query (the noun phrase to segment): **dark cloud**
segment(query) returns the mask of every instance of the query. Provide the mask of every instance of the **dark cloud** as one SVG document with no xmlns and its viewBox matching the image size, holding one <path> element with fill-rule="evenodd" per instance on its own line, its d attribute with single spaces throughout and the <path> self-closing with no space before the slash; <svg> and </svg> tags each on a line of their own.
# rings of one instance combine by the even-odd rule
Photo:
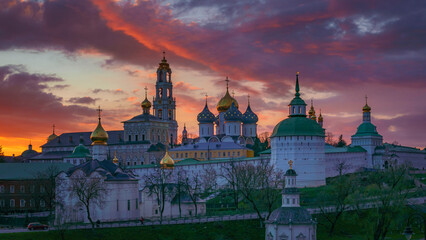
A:
<svg viewBox="0 0 426 240">
<path fill-rule="evenodd" d="M 28 138 L 35 135 L 50 132 L 50 126 L 53 122 L 62 129 L 76 130 L 77 123 L 83 118 L 96 115 L 95 111 L 89 108 L 76 105 L 66 106 L 62 104 L 62 98 L 50 93 L 45 92 L 47 83 L 64 81 L 62 79 L 49 75 L 28 73 L 23 66 L 10 65 L 6 66 L 0 66 L 0 102 L 4 103 L 0 105 L 0 131 L 5 137 L 20 136 Z"/>
<path fill-rule="evenodd" d="M 93 104 L 95 103 L 97 99 L 96 99 L 89 97 L 73 97 L 68 100 L 68 102 L 72 103 L 81 104 Z"/>
<path fill-rule="evenodd" d="M 94 89 L 93 88 L 92 93 L 96 94 L 101 93 L 117 94 L 127 94 L 121 89 L 114 89 L 116 90 L 108 89 Z"/>
</svg>

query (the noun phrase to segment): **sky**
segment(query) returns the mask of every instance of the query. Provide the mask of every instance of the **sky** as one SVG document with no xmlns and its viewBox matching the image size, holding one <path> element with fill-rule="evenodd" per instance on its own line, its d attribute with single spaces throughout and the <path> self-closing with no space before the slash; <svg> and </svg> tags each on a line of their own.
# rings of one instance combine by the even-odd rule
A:
<svg viewBox="0 0 426 240">
<path fill-rule="evenodd" d="M 6 155 L 19 155 L 31 142 L 37 151 L 52 132 L 52 125 L 56 124 L 56 134 L 78 131 L 93 131 L 97 123 L 96 107 L 101 106 L 103 127 L 107 130 L 119 130 L 123 128 L 122 122 L 142 112 L 140 104 L 144 97 L 144 86 L 148 88 L 150 99 L 155 92 L 155 73 L 164 51 L 172 69 L 172 78 L 177 105 L 177 119 L 180 133 L 185 123 L 190 134 L 198 135 L 197 115 L 203 108 L 207 93 L 210 110 L 217 115 L 216 104 L 226 91 L 225 77 L 229 75 L 231 87 L 243 113 L 246 108 L 249 94 L 251 109 L 259 115 L 258 132 L 271 132 L 276 124 L 288 116 L 288 104 L 294 95 L 295 73 L 300 72 L 301 97 L 309 104 L 312 99 L 317 113 L 321 110 L 326 131 L 343 137 L 348 143 L 362 119 L 362 107 L 368 94 L 368 103 L 372 108 L 372 121 L 386 142 L 397 142 L 401 145 L 424 148 L 426 144 L 426 1 L 364 0 L 314 0 L 308 1 L 286 0 L 175 0 L 171 1 L 107 0 L 48 0 L 44 1 L 0 0 L 0 143 Z"/>
</svg>

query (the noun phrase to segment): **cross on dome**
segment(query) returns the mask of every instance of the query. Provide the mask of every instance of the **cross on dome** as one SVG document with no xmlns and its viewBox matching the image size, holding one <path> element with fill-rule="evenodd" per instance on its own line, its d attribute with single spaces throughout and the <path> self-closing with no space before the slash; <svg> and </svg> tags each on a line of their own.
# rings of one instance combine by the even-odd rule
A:
<svg viewBox="0 0 426 240">
<path fill-rule="evenodd" d="M 95 110 L 98 111 L 98 115 L 99 121 L 101 119 L 101 115 L 102 109 L 101 110 L 100 106 L 97 107 L 99 108 Z"/>
<path fill-rule="evenodd" d="M 292 168 L 293 161 L 291 160 L 288 161 L 289 167 L 289 169 L 293 169 Z"/>
</svg>

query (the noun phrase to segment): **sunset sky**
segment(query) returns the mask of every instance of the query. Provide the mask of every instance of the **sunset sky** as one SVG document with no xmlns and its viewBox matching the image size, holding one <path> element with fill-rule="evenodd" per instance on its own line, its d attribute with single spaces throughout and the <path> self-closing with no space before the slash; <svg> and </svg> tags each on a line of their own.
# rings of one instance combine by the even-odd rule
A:
<svg viewBox="0 0 426 240">
<path fill-rule="evenodd" d="M 288 104 L 294 93 L 295 74 L 299 71 L 302 97 L 308 104 L 313 99 L 317 114 L 322 110 L 326 130 L 337 136 L 342 134 L 348 143 L 361 121 L 365 94 L 372 109 L 372 121 L 386 142 L 397 142 L 403 145 L 424 148 L 426 144 L 426 1 L 318 0 L 307 1 L 293 0 L 174 0 L 166 1 L 50 0 L 42 1 L 0 0 L 0 142 L 6 155 L 20 155 L 31 141 L 37 151 L 52 131 L 51 125 L 56 124 L 56 134 L 77 131 L 93 131 L 97 122 L 96 106 L 100 105 L 103 110 L 103 125 L 106 130 L 121 130 L 123 121 L 141 113 L 140 103 L 144 97 L 144 86 L 148 87 L 151 101 L 154 93 L 155 72 L 164 50 L 173 72 L 172 77 L 177 105 L 177 117 L 180 133 L 185 122 L 189 133 L 198 134 L 196 115 L 203 109 L 205 93 L 209 95 L 210 110 L 217 115 L 216 104 L 225 92 L 225 75 L 231 79 L 230 87 L 239 103 L 241 111 L 245 112 L 249 93 L 252 108 L 259 116 L 259 133 L 272 130 L 277 123 L 288 116 Z"/>
</svg>

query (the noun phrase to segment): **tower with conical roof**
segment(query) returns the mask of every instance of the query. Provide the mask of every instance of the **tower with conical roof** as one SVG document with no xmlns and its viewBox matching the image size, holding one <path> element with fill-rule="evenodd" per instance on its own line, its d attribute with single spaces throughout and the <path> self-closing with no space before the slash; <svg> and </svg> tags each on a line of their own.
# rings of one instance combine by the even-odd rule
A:
<svg viewBox="0 0 426 240">
<path fill-rule="evenodd" d="M 321 111 L 321 110 L 320 108 L 320 113 L 318 117 L 318 123 L 322 128 L 323 126 L 323 119 Z"/>
<path fill-rule="evenodd" d="M 252 110 L 250 104 L 250 96 L 248 96 L 248 103 L 247 108 L 244 114 L 243 113 L 242 123 L 243 121 L 242 129 L 242 133 L 244 137 L 250 137 L 254 138 L 257 137 L 257 127 L 258 117 Z"/>
<path fill-rule="evenodd" d="M 165 57 L 165 52 L 163 52 L 163 58 L 159 64 L 157 71 L 156 92 L 153 102 L 154 115 L 160 119 L 169 123 L 169 143 L 177 144 L 177 129 L 178 127 L 176 119 L 176 100 L 173 96 L 173 86 L 171 78 L 172 71 L 168 62 Z"/>
<path fill-rule="evenodd" d="M 294 169 L 299 172 L 299 177 L 298 186 L 301 187 L 307 186 L 311 187 L 316 186 L 325 185 L 325 133 L 323 128 L 314 120 L 306 116 L 306 104 L 300 96 L 299 79 L 299 75 L 297 72 L 296 79 L 295 95 L 289 105 L 289 111 L 290 115 L 276 125 L 271 136 L 271 162 L 277 168 L 285 172 L 288 168 L 287 163 L 291 159 L 294 163 Z"/>
<path fill-rule="evenodd" d="M 243 115 L 242 114 L 236 106 L 234 102 L 232 102 L 230 108 L 226 111 L 224 115 L 225 125 L 225 134 L 228 136 L 241 136 L 241 132 Z"/>
<path fill-rule="evenodd" d="M 373 163 L 373 155 L 375 151 L 376 147 L 383 145 L 383 138 L 377 131 L 376 126 L 371 123 L 371 108 L 368 104 L 367 99 L 367 95 L 365 98 L 366 103 L 362 109 L 363 113 L 363 122 L 359 125 L 355 134 L 351 136 L 351 146 L 360 146 L 367 150 L 367 157 L 368 167 L 372 168 L 373 167 L 380 168 L 381 163 Z"/>
<path fill-rule="evenodd" d="M 282 203 L 281 207 L 273 211 L 266 222 L 265 231 L 266 229 L 265 238 L 267 240 L 277 239 L 296 240 L 302 239 L 307 240 L 316 240 L 316 223 L 312 218 L 311 214 L 305 209 L 300 206 L 300 194 L 298 190 L 296 181 L 297 173 L 292 167 L 293 160 L 288 161 L 289 167 L 285 174 L 284 184 L 284 188 L 282 191 Z"/>
<path fill-rule="evenodd" d="M 108 148 L 107 144 L 108 138 L 108 134 L 104 129 L 102 126 L 101 121 L 101 111 L 100 107 L 97 109 L 98 113 L 98 124 L 94 131 L 92 133 L 90 137 L 90 138 L 92 142 L 92 159 L 100 161 L 107 160 Z"/>
<path fill-rule="evenodd" d="M 199 137 L 210 137 L 214 135 L 214 125 L 215 117 L 213 113 L 209 110 L 207 100 L 208 96 L 206 94 L 206 99 L 204 108 L 197 116 L 197 120 L 199 124 Z"/>
</svg>

